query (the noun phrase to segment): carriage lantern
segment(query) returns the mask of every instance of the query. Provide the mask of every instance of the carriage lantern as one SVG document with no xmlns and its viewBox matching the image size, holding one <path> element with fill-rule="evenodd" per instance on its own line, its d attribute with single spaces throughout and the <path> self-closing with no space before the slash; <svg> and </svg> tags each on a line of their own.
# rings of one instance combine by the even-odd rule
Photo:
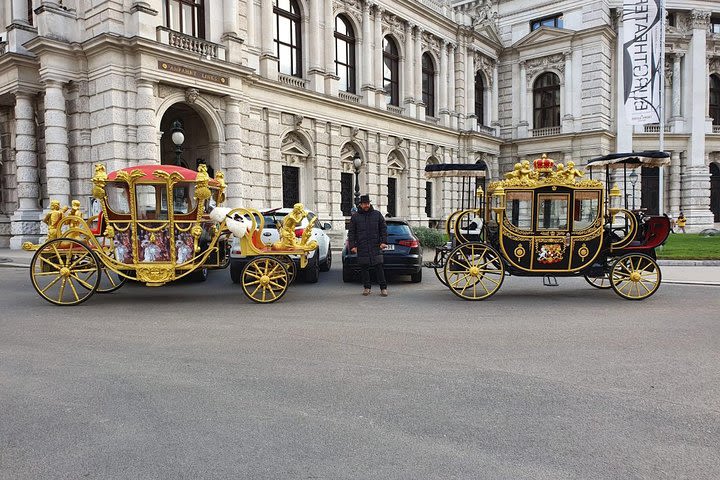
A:
<svg viewBox="0 0 720 480">
<path fill-rule="evenodd" d="M 609 195 L 610 199 L 610 214 L 613 216 L 617 214 L 621 208 L 621 203 L 622 197 L 621 192 L 617 184 L 615 184 L 610 191 Z"/>
<path fill-rule="evenodd" d="M 498 185 L 495 189 L 492 195 L 492 210 L 497 214 L 505 210 L 505 191 L 502 185 Z"/>
<path fill-rule="evenodd" d="M 476 198 L 481 199 L 482 199 L 484 195 L 484 190 L 483 192 L 482 186 L 478 186 L 475 193 Z"/>
</svg>

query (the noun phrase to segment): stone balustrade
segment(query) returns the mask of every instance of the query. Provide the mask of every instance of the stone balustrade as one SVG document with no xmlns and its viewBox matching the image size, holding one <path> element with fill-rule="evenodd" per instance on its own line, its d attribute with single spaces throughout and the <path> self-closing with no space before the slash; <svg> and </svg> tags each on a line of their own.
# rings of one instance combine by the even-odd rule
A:
<svg viewBox="0 0 720 480">
<path fill-rule="evenodd" d="M 306 79 L 301 78 L 290 75 L 279 73 L 278 76 L 278 80 L 282 83 L 298 88 L 306 88 L 308 83 Z"/>
<path fill-rule="evenodd" d="M 712 128 L 712 133 L 715 134 L 720 134 L 720 125 L 713 125 Z"/>
<path fill-rule="evenodd" d="M 658 124 L 645 124 L 643 129 L 644 133 L 659 133 L 660 131 L 660 125 Z M 670 133 L 671 131 L 671 127 L 669 124 L 665 124 L 667 125 L 664 125 L 664 132 L 666 133 Z"/>
<path fill-rule="evenodd" d="M 496 136 L 496 132 L 495 128 L 490 127 L 483 125 L 477 125 L 477 130 L 481 133 L 488 134 L 486 135 Z"/>
<path fill-rule="evenodd" d="M 338 94 L 339 98 L 346 101 L 353 103 L 360 103 L 362 97 L 359 96 L 349 92 L 343 91 L 339 91 Z"/>
<path fill-rule="evenodd" d="M 554 127 L 540 128 L 531 130 L 531 137 L 543 137 L 557 135 L 561 134 L 561 126 L 556 126 Z"/>
<path fill-rule="evenodd" d="M 188 35 L 178 32 L 170 30 L 164 27 L 158 27 L 157 30 L 158 41 L 171 47 L 198 55 L 204 57 L 226 61 L 226 50 L 224 46 L 199 38 Z"/>
<path fill-rule="evenodd" d="M 387 105 L 387 111 L 388 111 L 392 113 L 397 114 L 399 115 L 403 113 L 404 109 L 403 107 L 400 107 L 392 105 Z"/>
</svg>

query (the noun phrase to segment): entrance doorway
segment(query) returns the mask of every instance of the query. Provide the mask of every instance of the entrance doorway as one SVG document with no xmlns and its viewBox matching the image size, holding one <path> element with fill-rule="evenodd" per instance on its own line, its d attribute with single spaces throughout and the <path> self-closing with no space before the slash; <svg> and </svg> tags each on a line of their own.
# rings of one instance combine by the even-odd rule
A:
<svg viewBox="0 0 720 480">
<path fill-rule="evenodd" d="M 299 194 L 300 190 L 299 179 L 299 168 L 290 166 L 282 166 L 282 185 L 283 207 L 288 208 L 292 208 L 295 204 L 300 202 Z"/>
<path fill-rule="evenodd" d="M 647 215 L 660 215 L 658 199 L 659 193 L 659 168 L 642 167 L 641 174 L 641 208 L 644 209 Z"/>
<path fill-rule="evenodd" d="M 210 160 L 209 141 L 209 136 L 207 128 L 203 120 L 193 107 L 184 103 L 176 103 L 169 108 L 163 116 L 161 123 L 161 130 L 163 134 L 161 140 L 161 163 L 165 165 L 177 165 L 196 170 L 198 163 L 207 163 L 209 172 L 214 171 L 215 167 Z M 173 132 L 178 132 L 183 135 L 177 135 L 173 141 Z M 182 139 L 179 145 L 174 142 Z"/>
<path fill-rule="evenodd" d="M 711 203 L 711 210 L 714 216 L 714 223 L 720 223 L 720 166 L 716 163 L 711 163 L 710 167 Z"/>
</svg>

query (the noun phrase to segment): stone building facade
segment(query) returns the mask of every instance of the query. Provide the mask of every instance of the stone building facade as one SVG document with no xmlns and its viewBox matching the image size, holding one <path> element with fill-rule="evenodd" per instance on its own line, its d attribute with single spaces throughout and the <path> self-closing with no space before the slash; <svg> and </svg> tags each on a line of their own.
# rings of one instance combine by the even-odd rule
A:
<svg viewBox="0 0 720 480">
<path fill-rule="evenodd" d="M 427 163 L 482 163 L 493 180 L 516 161 L 545 153 L 564 162 L 572 158 L 580 167 L 595 156 L 620 150 L 657 148 L 658 126 L 630 129 L 619 114 L 618 34 L 623 28 L 619 1 L 437 0 L 31 0 L 8 0 L 0 8 L 0 246 L 16 248 L 43 235 L 42 215 L 51 198 L 66 204 L 78 197 L 89 210 L 92 163 L 105 162 L 108 171 L 141 163 L 182 163 L 194 169 L 198 160 L 226 173 L 228 204 L 271 208 L 299 200 L 339 227 L 347 217 L 354 193 L 354 158 L 360 158 L 359 191 L 371 194 L 377 207 L 423 226 L 441 220 L 461 202 L 462 186 L 450 179 L 428 181 L 423 175 Z M 711 1 L 669 2 L 666 149 L 672 154 L 672 165 L 664 170 L 664 210 L 675 215 L 682 209 L 693 229 L 712 225 L 720 209 L 714 209 L 720 153 L 720 129 L 711 115 L 720 95 L 720 35 L 715 34 L 720 7 Z M 660 180 L 643 171 L 637 198 L 651 209 Z M 184 133 L 180 147 L 173 144 L 173 131 Z"/>
</svg>

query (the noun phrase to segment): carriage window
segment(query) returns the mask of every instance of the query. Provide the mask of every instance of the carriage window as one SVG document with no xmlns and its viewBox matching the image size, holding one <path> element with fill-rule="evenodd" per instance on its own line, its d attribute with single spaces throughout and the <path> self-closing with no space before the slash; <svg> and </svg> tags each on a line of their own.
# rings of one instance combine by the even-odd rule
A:
<svg viewBox="0 0 720 480">
<path fill-rule="evenodd" d="M 599 213 L 600 199 L 600 192 L 594 191 L 576 191 L 574 205 L 573 231 L 578 231 L 583 230 L 591 226 L 598 217 Z"/>
<path fill-rule="evenodd" d="M 142 220 L 167 220 L 167 201 L 165 197 L 165 185 L 160 185 L 156 186 L 152 185 L 141 184 L 136 186 L 136 195 L 137 219 Z M 159 210 L 157 204 L 160 197 L 161 208 Z M 162 195 L 158 195 L 161 191 Z"/>
<path fill-rule="evenodd" d="M 196 201 L 194 197 L 195 188 L 195 184 L 186 184 L 184 185 L 175 185 L 173 191 L 173 210 L 175 214 L 187 214 L 194 211 Z M 164 197 L 164 189 L 162 193 Z"/>
<path fill-rule="evenodd" d="M 525 191 L 508 191 L 506 194 L 506 201 L 507 217 L 511 224 L 523 230 L 530 230 L 532 227 L 532 193 Z"/>
<path fill-rule="evenodd" d="M 567 194 L 539 194 L 538 198 L 537 230 L 567 230 L 568 226 L 568 203 L 569 199 Z"/>
<path fill-rule="evenodd" d="M 120 214 L 130 214 L 130 209 L 128 200 L 129 198 L 129 191 L 127 185 L 125 184 L 108 183 L 105 188 L 107 199 L 107 206 L 112 212 Z"/>
</svg>

